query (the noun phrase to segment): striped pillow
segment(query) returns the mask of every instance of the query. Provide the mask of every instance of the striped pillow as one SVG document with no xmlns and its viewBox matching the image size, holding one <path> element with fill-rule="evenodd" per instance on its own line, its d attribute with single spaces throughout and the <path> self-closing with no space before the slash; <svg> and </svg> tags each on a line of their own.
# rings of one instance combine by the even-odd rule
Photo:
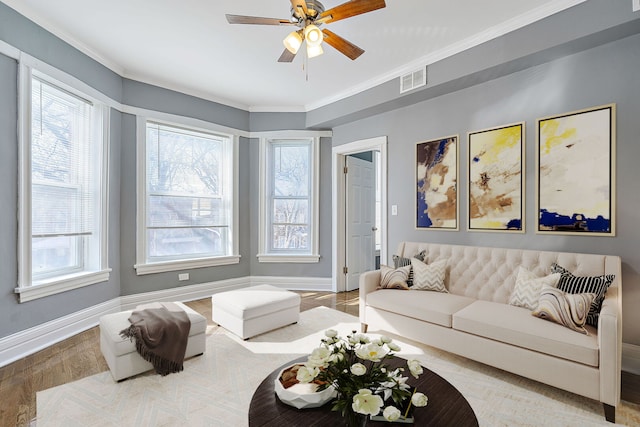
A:
<svg viewBox="0 0 640 427">
<path fill-rule="evenodd" d="M 397 270 L 397 268 L 406 266 L 411 265 L 411 258 L 401 257 L 397 255 L 393 255 L 394 266 Z M 426 251 L 424 250 L 416 254 L 412 257 L 418 259 L 423 262 L 426 255 Z M 413 269 L 411 269 L 408 278 L 406 282 L 410 288 L 413 284 Z"/>
<path fill-rule="evenodd" d="M 538 305 L 531 315 L 557 323 L 575 331 L 588 335 L 588 331 L 584 328 L 590 307 L 596 296 L 594 293 L 582 293 L 574 294 L 566 293 L 556 288 L 546 285 L 544 285 L 538 301 Z"/>
<path fill-rule="evenodd" d="M 393 258 L 394 268 L 398 268 L 402 267 L 411 266 L 411 259 L 398 256 L 399 255 L 393 255 Z M 406 282 L 408 287 L 411 287 L 413 284 L 413 271 L 411 268 Z"/>
<path fill-rule="evenodd" d="M 551 267 L 551 273 L 561 273 L 560 280 L 558 284 L 558 289 L 571 294 L 590 293 L 596 294 L 588 314 L 586 323 L 597 328 L 599 314 L 601 309 L 605 294 L 608 288 L 614 280 L 615 275 L 590 276 L 576 276 L 560 265 L 554 263 Z"/>
<path fill-rule="evenodd" d="M 408 277 L 411 270 L 411 266 L 406 266 L 395 269 L 385 265 L 381 265 L 381 276 L 380 283 L 378 288 L 405 289 L 409 289 L 407 282 Z"/>
</svg>

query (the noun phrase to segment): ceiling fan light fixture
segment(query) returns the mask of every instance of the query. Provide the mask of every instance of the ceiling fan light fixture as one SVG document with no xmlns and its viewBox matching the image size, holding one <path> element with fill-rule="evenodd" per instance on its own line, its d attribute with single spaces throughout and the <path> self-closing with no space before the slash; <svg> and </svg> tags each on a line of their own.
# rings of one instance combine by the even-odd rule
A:
<svg viewBox="0 0 640 427">
<path fill-rule="evenodd" d="M 323 49 L 321 45 L 312 46 L 312 45 L 307 44 L 307 58 L 311 58 L 322 55 L 323 53 Z"/>
<path fill-rule="evenodd" d="M 377 10 L 386 7 L 385 0 L 347 0 L 340 4 L 327 10 L 319 0 L 289 0 L 291 7 L 291 16 L 286 19 L 270 18 L 259 16 L 250 16 L 226 14 L 227 21 L 231 24 L 244 24 L 282 26 L 296 26 L 298 30 L 290 33 L 283 41 L 285 48 L 278 59 L 280 63 L 291 63 L 302 47 L 306 42 L 307 58 L 313 57 L 323 54 L 322 44 L 325 37 L 331 47 L 352 60 L 356 59 L 363 54 L 364 50 L 327 29 L 320 30 L 320 26 Z"/>
<path fill-rule="evenodd" d="M 316 25 L 310 24 L 305 27 L 304 30 L 305 40 L 309 46 L 320 46 L 323 40 L 323 33 Z"/>
<path fill-rule="evenodd" d="M 297 31 L 293 31 L 283 40 L 283 44 L 288 51 L 295 55 L 298 51 L 302 44 L 303 40 L 299 32 Z"/>
</svg>

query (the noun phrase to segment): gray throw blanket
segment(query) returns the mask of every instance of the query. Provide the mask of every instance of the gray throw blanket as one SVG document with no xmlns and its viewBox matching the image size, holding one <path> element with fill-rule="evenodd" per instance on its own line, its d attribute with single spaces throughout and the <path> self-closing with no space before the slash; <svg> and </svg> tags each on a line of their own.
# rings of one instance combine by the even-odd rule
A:
<svg viewBox="0 0 640 427">
<path fill-rule="evenodd" d="M 120 335 L 124 338 L 135 339 L 137 352 L 146 360 L 152 364 L 156 372 L 162 376 L 183 370 L 183 364 L 190 328 L 190 320 L 186 312 L 174 303 L 159 303 L 143 309 L 133 311 L 129 319 L 131 326 L 121 331 Z"/>
</svg>

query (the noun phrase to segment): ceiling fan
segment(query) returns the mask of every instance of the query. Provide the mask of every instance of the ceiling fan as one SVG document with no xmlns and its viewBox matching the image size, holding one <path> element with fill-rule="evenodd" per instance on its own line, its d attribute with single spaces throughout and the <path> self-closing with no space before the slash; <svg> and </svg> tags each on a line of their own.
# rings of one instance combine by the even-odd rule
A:
<svg viewBox="0 0 640 427">
<path fill-rule="evenodd" d="M 307 57 L 311 58 L 323 54 L 322 44 L 323 40 L 328 44 L 349 58 L 354 60 L 362 54 L 364 50 L 327 29 L 320 30 L 319 26 L 386 7 L 385 0 L 350 0 L 326 11 L 320 0 L 291 0 L 291 18 L 283 19 L 225 14 L 228 22 L 232 24 L 245 24 L 291 26 L 296 26 L 301 28 L 290 33 L 283 41 L 285 49 L 277 62 L 292 62 L 303 42 L 306 42 Z"/>
</svg>

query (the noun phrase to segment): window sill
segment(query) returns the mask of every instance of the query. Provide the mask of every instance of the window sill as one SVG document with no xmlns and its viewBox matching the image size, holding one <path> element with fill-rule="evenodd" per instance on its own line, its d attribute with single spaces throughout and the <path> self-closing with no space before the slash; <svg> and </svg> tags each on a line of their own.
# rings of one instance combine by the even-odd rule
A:
<svg viewBox="0 0 640 427">
<path fill-rule="evenodd" d="M 237 264 L 240 262 L 240 255 L 233 255 L 220 257 L 195 259 L 189 260 L 172 261 L 144 264 L 137 264 L 134 266 L 137 275 L 142 275 L 166 272 L 199 268 L 217 266 Z"/>
<path fill-rule="evenodd" d="M 318 263 L 321 255 L 313 255 L 307 254 L 303 255 L 289 254 L 275 255 L 277 254 L 258 254 L 257 256 L 259 263 Z"/>
<path fill-rule="evenodd" d="M 95 272 L 85 272 L 72 275 L 63 276 L 37 282 L 35 282 L 29 286 L 15 288 L 14 292 L 19 294 L 19 299 L 21 303 L 45 297 L 59 293 L 102 282 L 108 281 L 110 276 L 111 269 L 107 269 Z"/>
</svg>

